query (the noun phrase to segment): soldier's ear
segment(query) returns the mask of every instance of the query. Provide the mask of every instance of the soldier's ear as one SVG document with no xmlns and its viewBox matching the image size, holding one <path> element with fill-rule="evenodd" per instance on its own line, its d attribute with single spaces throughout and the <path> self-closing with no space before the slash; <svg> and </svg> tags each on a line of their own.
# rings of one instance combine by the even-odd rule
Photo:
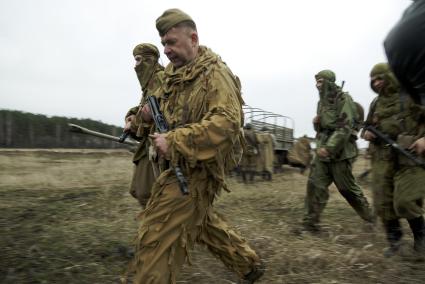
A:
<svg viewBox="0 0 425 284">
<path fill-rule="evenodd" d="M 199 41 L 198 35 L 196 31 L 192 31 L 191 36 L 191 41 L 193 46 L 194 46 L 198 45 L 198 41 Z"/>
</svg>

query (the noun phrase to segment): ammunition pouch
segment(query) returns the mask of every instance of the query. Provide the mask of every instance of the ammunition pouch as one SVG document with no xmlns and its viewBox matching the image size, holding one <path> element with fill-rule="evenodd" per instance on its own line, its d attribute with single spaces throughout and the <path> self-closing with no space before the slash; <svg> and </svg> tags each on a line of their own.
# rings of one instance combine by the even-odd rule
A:
<svg viewBox="0 0 425 284">
<path fill-rule="evenodd" d="M 395 159 L 396 158 L 396 154 L 392 147 L 389 145 L 384 145 L 383 143 L 377 144 L 372 142 L 369 146 L 368 153 L 372 156 L 373 160 L 377 160 L 390 161 Z"/>
</svg>

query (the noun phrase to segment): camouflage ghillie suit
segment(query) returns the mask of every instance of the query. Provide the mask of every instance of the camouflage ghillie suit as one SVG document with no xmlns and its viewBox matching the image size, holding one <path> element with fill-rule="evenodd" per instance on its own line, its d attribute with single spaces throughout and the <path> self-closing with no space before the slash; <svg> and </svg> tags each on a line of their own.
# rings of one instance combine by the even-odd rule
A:
<svg viewBox="0 0 425 284">
<path fill-rule="evenodd" d="M 245 127 L 244 131 L 244 135 L 246 143 L 246 148 L 243 153 L 242 159 L 240 164 L 241 166 L 241 174 L 244 182 L 248 182 L 247 175 L 249 176 L 249 181 L 254 181 L 256 170 L 256 166 L 257 158 L 259 151 L 259 147 L 256 133 L 251 124 L 248 123 Z"/>
<path fill-rule="evenodd" d="M 321 91 L 317 111 L 318 122 L 314 124 L 315 129 L 317 133 L 316 138 L 316 143 L 317 149 L 324 148 L 329 153 L 329 157 L 323 158 L 316 155 L 313 160 L 307 186 L 307 190 L 305 202 L 306 206 L 306 213 L 304 217 L 304 226 L 309 230 L 316 231 L 320 219 L 320 215 L 326 205 L 329 198 L 328 187 L 333 181 L 337 188 L 342 195 L 362 219 L 372 223 L 373 218 L 367 201 L 355 180 L 352 173 L 352 162 L 358 153 L 355 141 L 357 137 L 353 135 L 355 108 L 354 102 L 348 93 L 343 92 L 335 83 L 335 76 L 333 72 L 329 70 L 320 71 L 316 76 L 316 80 L 323 79 L 323 85 Z"/>
<path fill-rule="evenodd" d="M 289 163 L 291 166 L 300 167 L 303 171 L 308 167 L 309 167 L 312 157 L 310 142 L 310 141 L 311 140 L 306 137 L 300 137 L 292 147 L 289 152 L 288 155 L 288 159 Z"/>
<path fill-rule="evenodd" d="M 422 205 L 425 194 L 425 170 L 394 150 L 382 140 L 376 138 L 370 142 L 370 151 L 372 158 L 372 171 L 374 199 L 374 207 L 377 214 L 382 219 L 387 235 L 387 239 L 390 244 L 389 253 L 395 252 L 398 248 L 402 233 L 399 218 L 407 218 L 415 239 L 415 249 L 425 252 L 424 236 L 425 230 Z M 373 101 L 365 125 L 372 125 L 398 143 L 401 147 L 408 148 L 414 140 L 424 136 L 425 130 L 425 112 L 424 108 L 414 103 L 409 96 L 400 94 L 400 88 L 398 83 L 387 63 L 381 63 L 374 66 L 370 74 L 372 82 L 371 87 L 377 92 L 373 85 L 373 80 L 378 79 L 384 80 L 384 86 L 378 94 L 377 98 Z"/>
<path fill-rule="evenodd" d="M 259 146 L 259 154 L 257 160 L 257 170 L 262 173 L 263 179 L 271 180 L 273 172 L 274 164 L 274 153 L 275 141 L 272 135 L 269 133 L 267 128 L 263 128 L 261 133 L 257 133 L 257 138 Z"/>
<path fill-rule="evenodd" d="M 151 95 L 161 86 L 162 82 L 163 67 L 158 63 L 159 51 L 154 45 L 145 43 L 136 46 L 133 51 L 133 56 L 142 55 L 141 63 L 134 68 L 143 91 L 143 95 L 138 106 L 131 108 L 127 113 L 126 118 L 131 115 L 135 115 L 135 119 L 132 123 L 132 128 L 140 142 L 133 156 L 134 169 L 130 189 L 130 194 L 137 199 L 142 207 L 146 206 L 155 177 L 149 155 L 149 148 L 150 144 L 148 135 L 152 126 L 152 123 L 143 123 L 139 108 L 146 104 L 147 96 Z"/>
<path fill-rule="evenodd" d="M 207 48 L 201 46 L 194 61 L 177 69 L 170 64 L 166 67 L 164 75 L 164 84 L 157 94 L 161 101 L 161 109 L 171 129 L 166 136 L 169 147 L 169 165 L 179 165 L 188 182 L 189 195 L 183 195 L 173 171 L 168 169 L 161 173 L 153 187 L 151 197 L 146 208 L 140 215 L 140 226 L 137 239 L 137 247 L 134 266 L 136 272 L 135 283 L 176 283 L 176 276 L 185 261 L 191 262 L 189 251 L 195 243 L 203 244 L 228 267 L 236 272 L 242 277 L 250 273 L 260 261 L 256 253 L 249 247 L 248 243 L 226 224 L 213 210 L 213 202 L 222 189 L 228 190 L 224 179 L 226 171 L 233 169 L 240 159 L 242 138 L 241 127 L 243 123 L 242 100 L 239 87 L 233 74 L 217 55 Z"/>
</svg>

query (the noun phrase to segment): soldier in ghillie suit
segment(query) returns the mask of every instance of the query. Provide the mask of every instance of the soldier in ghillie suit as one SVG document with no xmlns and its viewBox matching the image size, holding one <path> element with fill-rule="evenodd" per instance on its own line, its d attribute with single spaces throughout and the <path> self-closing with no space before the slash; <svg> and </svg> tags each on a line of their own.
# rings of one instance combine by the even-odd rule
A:
<svg viewBox="0 0 425 284">
<path fill-rule="evenodd" d="M 222 189 L 228 190 L 225 180 L 225 174 L 239 162 L 241 153 L 243 116 L 240 86 L 231 71 L 219 56 L 204 46 L 200 46 L 195 23 L 190 16 L 177 9 L 166 10 L 155 22 L 164 46 L 164 52 L 170 60 L 170 64 L 165 68 L 163 86 L 157 93 L 157 97 L 161 99 L 160 107 L 171 130 L 166 133 L 156 133 L 151 136 L 158 153 L 169 161 L 170 168 L 161 173 L 152 189 L 152 194 L 146 208 L 140 215 L 140 225 L 136 242 L 136 255 L 131 269 L 136 271 L 134 283 L 176 283 L 176 278 L 184 262 L 190 262 L 190 250 L 195 243 L 203 244 L 229 268 L 236 272 L 245 281 L 252 283 L 263 274 L 263 269 L 259 258 L 244 239 L 227 225 L 214 211 L 213 202 Z M 189 195 L 183 195 L 173 169 L 178 166 L 187 180 Z M 147 106 L 144 110 L 143 120 L 149 121 L 150 111 Z"/>
<path fill-rule="evenodd" d="M 290 165 L 294 167 L 299 167 L 302 174 L 308 168 L 311 162 L 313 156 L 311 151 L 310 139 L 305 135 L 302 137 L 298 138 L 296 142 L 292 147 L 288 153 L 288 160 Z"/>
<path fill-rule="evenodd" d="M 372 157 L 372 172 L 374 207 L 377 214 L 382 220 L 390 247 L 385 252 L 385 256 L 390 256 L 397 252 L 403 234 L 400 223 L 400 218 L 406 218 L 414 235 L 414 249 L 425 256 L 425 228 L 422 205 L 425 194 L 425 170 L 397 152 L 384 141 L 368 130 L 363 130 L 362 137 L 370 142 L 370 153 Z M 410 96 L 400 94 L 400 85 L 392 72 L 387 63 L 379 63 L 374 66 L 370 73 L 371 87 L 379 96 L 371 103 L 365 126 L 371 125 L 406 149 L 411 146 L 414 141 L 425 135 L 425 112 L 424 108 L 414 103 Z"/>
<path fill-rule="evenodd" d="M 257 160 L 258 162 L 257 169 L 261 174 L 264 180 L 272 180 L 272 175 L 274 171 L 274 160 L 275 154 L 274 156 L 275 141 L 273 135 L 268 132 L 269 130 L 265 125 L 261 130 L 261 132 L 257 133 L 257 138 L 259 146 L 259 156 Z"/>
<path fill-rule="evenodd" d="M 312 165 L 307 185 L 307 189 L 305 201 L 306 211 L 303 222 L 304 228 L 309 231 L 313 232 L 317 232 L 321 214 L 325 207 L 329 198 L 329 185 L 334 182 L 338 190 L 361 218 L 368 222 L 373 223 L 373 217 L 366 198 L 354 178 L 352 172 L 352 163 L 358 152 L 355 140 L 357 136 L 353 135 L 355 124 L 355 105 L 351 97 L 348 93 L 342 91 L 340 87 L 336 85 L 334 72 L 328 70 L 324 70 L 315 75 L 316 83 L 320 97 L 317 110 L 317 115 L 313 121 L 314 127 L 317 133 L 316 138 L 317 150 Z"/>
<path fill-rule="evenodd" d="M 141 116 L 141 109 L 146 103 L 147 96 L 153 94 L 160 86 L 162 82 L 162 76 L 164 68 L 158 62 L 160 55 L 158 49 L 153 45 L 148 43 L 144 43 L 136 46 L 133 51 L 133 55 L 137 63 L 134 68 L 141 86 L 143 94 L 139 105 L 130 109 L 127 113 L 125 119 L 126 123 L 124 131 L 129 131 L 141 141 L 135 152 L 133 157 L 134 169 L 130 189 L 130 194 L 137 199 L 143 208 L 146 204 L 150 196 L 150 191 L 155 180 L 155 176 L 153 170 L 153 166 L 149 156 L 149 148 L 150 144 L 148 136 L 152 125 L 151 123 L 143 123 Z"/>
<path fill-rule="evenodd" d="M 256 171 L 256 166 L 257 158 L 259 151 L 259 145 L 257 137 L 256 132 L 250 123 L 247 123 L 244 128 L 244 134 L 246 145 L 242 158 L 241 163 L 241 173 L 243 182 L 253 182 L 255 177 Z"/>
</svg>

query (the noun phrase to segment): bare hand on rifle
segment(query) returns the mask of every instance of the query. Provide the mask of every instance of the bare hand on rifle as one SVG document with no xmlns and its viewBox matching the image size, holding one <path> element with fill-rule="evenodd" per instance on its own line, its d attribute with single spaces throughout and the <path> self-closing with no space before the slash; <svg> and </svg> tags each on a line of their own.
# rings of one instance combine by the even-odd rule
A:
<svg viewBox="0 0 425 284">
<path fill-rule="evenodd" d="M 375 136 L 371 131 L 367 130 L 366 130 L 364 134 L 363 133 L 362 138 L 368 141 L 372 141 L 376 138 L 376 134 Z"/>
<path fill-rule="evenodd" d="M 413 150 L 419 155 L 423 155 L 421 154 L 425 153 L 425 137 L 422 137 L 414 142 L 409 148 L 409 150 Z"/>
<path fill-rule="evenodd" d="M 146 104 L 142 107 L 141 112 L 142 118 L 144 122 L 151 122 L 153 120 L 152 113 L 148 104 Z"/>
<path fill-rule="evenodd" d="M 160 156 L 165 157 L 167 158 L 168 150 L 168 143 L 166 139 L 167 134 L 165 133 L 156 133 L 149 135 L 152 139 L 152 141 Z"/>
</svg>

